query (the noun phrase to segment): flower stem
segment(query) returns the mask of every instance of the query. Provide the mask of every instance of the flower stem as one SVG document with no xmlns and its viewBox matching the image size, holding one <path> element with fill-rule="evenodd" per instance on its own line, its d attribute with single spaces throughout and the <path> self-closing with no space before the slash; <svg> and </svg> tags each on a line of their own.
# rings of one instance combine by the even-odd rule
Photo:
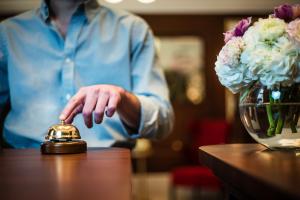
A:
<svg viewBox="0 0 300 200">
<path fill-rule="evenodd" d="M 269 123 L 269 127 L 267 131 L 267 135 L 270 136 L 274 135 L 275 129 L 275 123 L 273 118 L 272 109 L 273 100 L 270 94 L 269 99 L 270 100 L 268 105 L 266 105 L 266 109 Z"/>
<path fill-rule="evenodd" d="M 297 133 L 296 124 L 297 122 L 294 121 L 296 120 L 292 118 L 292 121 L 291 119 L 290 125 L 292 133 Z M 298 116 L 296 114 L 296 116 L 298 120 Z"/>
<path fill-rule="evenodd" d="M 284 122 L 282 114 L 282 110 L 281 108 L 280 101 L 277 103 L 279 103 L 278 108 L 278 113 L 279 117 L 278 115 L 278 120 L 275 132 L 275 134 L 281 134 Z"/>
<path fill-rule="evenodd" d="M 297 133 L 297 130 L 295 125 L 294 122 L 291 122 L 290 126 L 291 126 L 292 133 Z"/>
<path fill-rule="evenodd" d="M 297 128 L 296 127 L 298 122 L 299 114 L 299 108 L 297 108 L 297 113 L 296 111 L 295 116 L 292 120 L 291 123 L 291 127 L 292 133 L 297 133 Z"/>
</svg>

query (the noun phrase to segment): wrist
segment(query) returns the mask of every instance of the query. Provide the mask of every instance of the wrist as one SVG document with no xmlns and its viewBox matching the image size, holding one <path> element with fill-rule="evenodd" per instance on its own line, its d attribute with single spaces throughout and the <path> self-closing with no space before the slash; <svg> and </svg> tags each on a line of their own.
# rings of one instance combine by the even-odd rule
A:
<svg viewBox="0 0 300 200">
<path fill-rule="evenodd" d="M 120 90 L 121 101 L 120 102 L 117 110 L 121 112 L 123 111 L 126 112 L 130 112 L 134 110 L 136 110 L 140 108 L 140 103 L 137 97 L 132 93 L 124 89 L 123 88 L 121 92 Z"/>
<path fill-rule="evenodd" d="M 140 122 L 141 105 L 139 99 L 133 94 L 132 93 L 125 90 L 124 90 L 121 95 L 121 100 L 117 110 L 118 113 L 122 122 L 124 123 L 126 127 L 129 132 L 136 132 L 138 129 Z"/>
</svg>

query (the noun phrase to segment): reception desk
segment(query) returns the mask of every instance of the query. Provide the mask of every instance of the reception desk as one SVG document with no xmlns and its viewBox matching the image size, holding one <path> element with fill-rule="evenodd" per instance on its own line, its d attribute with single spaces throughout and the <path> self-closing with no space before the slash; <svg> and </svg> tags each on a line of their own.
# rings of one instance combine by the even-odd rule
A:
<svg viewBox="0 0 300 200">
<path fill-rule="evenodd" d="M 229 144 L 225 145 L 220 145 L 204 146 L 199 148 L 200 162 L 212 169 L 216 176 L 218 176 L 224 184 L 226 190 L 228 195 L 226 199 L 248 199 L 250 200 L 273 199 L 271 200 L 280 199 L 288 200 L 293 199 L 300 199 L 300 192 L 299 188 L 300 184 L 300 152 L 286 151 L 272 151 L 259 144 Z"/>
<path fill-rule="evenodd" d="M 0 199 L 28 199 L 55 200 L 91 200 L 95 199 L 112 200 L 117 199 L 128 200 L 132 198 L 131 193 L 131 166 L 130 151 L 126 149 L 116 148 L 104 148 L 102 149 L 89 149 L 87 153 L 63 155 L 42 155 L 38 149 L 12 150 L 3 150 L 0 154 Z"/>
</svg>

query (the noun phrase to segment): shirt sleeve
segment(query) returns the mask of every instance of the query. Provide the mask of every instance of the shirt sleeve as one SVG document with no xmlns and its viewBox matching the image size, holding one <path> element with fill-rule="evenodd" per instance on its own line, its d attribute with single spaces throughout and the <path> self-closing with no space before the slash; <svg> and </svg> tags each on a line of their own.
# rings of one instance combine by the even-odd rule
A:
<svg viewBox="0 0 300 200">
<path fill-rule="evenodd" d="M 9 97 L 8 86 L 7 66 L 6 50 L 5 46 L 5 41 L 3 35 L 3 28 L 1 24 L 0 25 L 0 124 L 2 123 L 1 120 L 3 113 L 4 115 L 5 106 L 7 105 Z"/>
<path fill-rule="evenodd" d="M 141 137 L 156 139 L 164 137 L 170 132 L 173 126 L 174 116 L 172 107 L 169 98 L 169 93 L 166 81 L 162 69 L 158 66 L 157 57 L 154 44 L 154 37 L 148 25 L 141 19 L 137 18 L 134 23 L 132 28 L 131 51 L 132 82 L 133 93 L 137 96 L 141 104 L 141 115 L 139 129 L 138 133 L 130 136 L 134 138 Z"/>
</svg>

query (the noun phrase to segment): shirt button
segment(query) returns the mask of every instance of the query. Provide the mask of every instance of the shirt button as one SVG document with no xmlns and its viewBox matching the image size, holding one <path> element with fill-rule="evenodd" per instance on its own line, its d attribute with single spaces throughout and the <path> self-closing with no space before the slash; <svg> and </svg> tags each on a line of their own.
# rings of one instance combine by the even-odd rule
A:
<svg viewBox="0 0 300 200">
<path fill-rule="evenodd" d="M 72 97 L 70 96 L 72 95 L 68 94 L 65 96 L 66 100 L 68 100 Z"/>
<path fill-rule="evenodd" d="M 66 58 L 65 61 L 67 63 L 71 63 L 73 61 L 69 58 Z"/>
</svg>

